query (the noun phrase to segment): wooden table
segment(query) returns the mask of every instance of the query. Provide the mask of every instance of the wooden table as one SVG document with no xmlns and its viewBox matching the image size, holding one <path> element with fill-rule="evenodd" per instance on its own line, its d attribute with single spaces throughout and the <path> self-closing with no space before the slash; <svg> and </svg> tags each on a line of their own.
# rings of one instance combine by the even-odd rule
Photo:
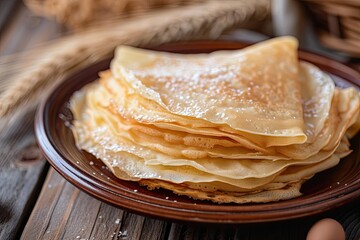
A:
<svg viewBox="0 0 360 240">
<path fill-rule="evenodd" d="M 255 224 L 227 225 L 211 225 L 187 223 L 178 223 L 150 218 L 134 214 L 101 202 L 79 190 L 69 183 L 50 167 L 41 154 L 35 142 L 33 130 L 33 110 L 23 116 L 12 128 L 3 130 L 0 134 L 0 239 L 127 239 L 278 239 L 305 239 L 306 233 L 314 222 L 325 217 L 332 217 L 339 221 L 345 229 L 348 239 L 360 239 L 360 205 L 352 203 L 319 215 L 300 219 L 278 222 Z M 63 34 L 64 30 L 54 22 L 34 16 L 20 1 L 0 1 L 0 11 L 1 55 L 9 54 L 22 51 Z"/>
</svg>

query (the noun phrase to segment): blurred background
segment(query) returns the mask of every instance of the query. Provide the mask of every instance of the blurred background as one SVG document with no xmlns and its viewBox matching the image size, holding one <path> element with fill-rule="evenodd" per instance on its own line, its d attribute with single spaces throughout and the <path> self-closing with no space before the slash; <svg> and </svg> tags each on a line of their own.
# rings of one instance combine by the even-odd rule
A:
<svg viewBox="0 0 360 240">
<path fill-rule="evenodd" d="M 0 28 L 1 36 L 1 56 L 20 51 L 38 40 L 46 41 L 67 34 L 73 34 L 103 24 L 108 24 L 114 21 L 121 23 L 151 14 L 163 14 L 167 11 L 171 14 L 173 9 L 185 9 L 195 19 L 202 16 L 196 16 L 196 8 L 202 5 L 205 16 L 208 6 L 218 7 L 218 12 L 223 12 L 223 18 L 233 18 L 234 12 L 225 11 L 231 7 L 235 10 L 241 10 L 245 18 L 231 22 L 222 21 L 222 29 L 217 32 L 219 35 L 234 29 L 250 29 L 263 34 L 268 37 L 280 35 L 293 35 L 299 38 L 302 47 L 321 52 L 329 52 L 333 56 L 340 55 L 340 59 L 360 57 L 360 0 L 265 0 L 257 1 L 241 0 L 233 1 L 227 0 L 223 1 L 205 0 L 102 0 L 23 0 L 15 0 L 11 1 L 1 0 Z M 19 38 L 24 31 L 29 31 L 25 34 L 43 34 L 44 28 L 48 37 L 43 36 L 33 40 L 33 36 L 22 48 L 14 43 L 9 46 L 9 38 L 5 37 L 16 28 Z M 249 16 L 245 9 L 254 8 L 258 15 Z M 214 12 L 208 12 L 209 21 L 217 21 L 210 16 Z M 19 19 L 10 25 L 6 24 L 13 18 Z M 199 36 L 203 33 L 193 32 Z M 241 37 L 247 38 L 248 33 Z M 180 32 L 177 38 L 181 39 Z"/>
</svg>

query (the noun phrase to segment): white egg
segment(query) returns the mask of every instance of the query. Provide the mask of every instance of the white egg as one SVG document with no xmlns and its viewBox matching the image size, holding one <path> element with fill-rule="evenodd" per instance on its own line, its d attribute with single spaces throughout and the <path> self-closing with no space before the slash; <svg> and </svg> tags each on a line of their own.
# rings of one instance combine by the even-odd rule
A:
<svg viewBox="0 0 360 240">
<path fill-rule="evenodd" d="M 335 220 L 329 218 L 325 218 L 315 223 L 310 229 L 307 235 L 307 236 L 306 240 L 345 240 L 345 233 L 343 228 L 341 224 Z"/>
</svg>

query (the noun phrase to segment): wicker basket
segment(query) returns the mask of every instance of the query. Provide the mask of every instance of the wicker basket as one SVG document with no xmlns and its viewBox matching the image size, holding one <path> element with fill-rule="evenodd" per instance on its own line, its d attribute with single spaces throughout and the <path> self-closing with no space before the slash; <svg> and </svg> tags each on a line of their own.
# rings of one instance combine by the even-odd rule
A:
<svg viewBox="0 0 360 240">
<path fill-rule="evenodd" d="M 330 48 L 347 54 L 352 57 L 360 58 L 360 0 L 302 0 L 314 19 L 315 24 L 319 34 L 319 38 L 323 45 Z"/>
</svg>

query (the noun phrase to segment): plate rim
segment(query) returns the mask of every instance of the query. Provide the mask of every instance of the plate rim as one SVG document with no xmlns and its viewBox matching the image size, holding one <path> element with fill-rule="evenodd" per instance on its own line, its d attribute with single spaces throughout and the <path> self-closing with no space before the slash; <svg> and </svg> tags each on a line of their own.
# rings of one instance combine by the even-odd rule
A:
<svg viewBox="0 0 360 240">
<path fill-rule="evenodd" d="M 58 172 L 68 181 L 77 187 L 100 200 L 136 213 L 158 218 L 184 221 L 210 223 L 241 223 L 264 222 L 298 218 L 307 216 L 317 214 L 352 201 L 360 197 L 360 181 L 356 184 L 348 187 L 346 191 L 340 189 L 336 192 L 332 192 L 325 200 L 323 197 L 321 202 L 311 202 L 309 198 L 307 203 L 300 206 L 293 206 L 289 208 L 285 201 L 275 202 L 282 208 L 277 208 L 276 216 L 274 216 L 274 210 L 269 203 L 254 205 L 261 208 L 259 210 L 251 212 L 247 209 L 255 207 L 251 205 L 220 205 L 215 203 L 204 207 L 198 204 L 182 203 L 182 205 L 186 205 L 187 209 L 178 209 L 179 203 L 155 197 L 149 195 L 147 199 L 152 198 L 156 200 L 156 203 L 146 201 L 139 198 L 139 193 L 128 191 L 121 195 L 111 189 L 110 184 L 106 184 L 107 189 L 94 178 L 94 176 L 64 160 L 62 155 L 56 148 L 48 137 L 48 133 L 46 127 L 46 120 L 45 110 L 53 93 L 69 79 L 74 79 L 87 69 L 95 66 L 93 64 L 73 74 L 54 86 L 40 104 L 37 110 L 35 118 L 35 135 L 42 153 L 54 168 Z M 299 55 L 315 57 L 323 61 L 325 59 L 333 64 L 331 67 L 343 72 L 352 71 L 355 76 L 359 76 L 359 82 L 346 78 L 345 79 L 360 87 L 360 74 L 350 67 L 323 56 L 300 50 Z M 194 41 L 185 43 L 173 43 L 158 47 L 150 48 L 157 50 L 169 48 L 173 46 L 179 46 L 183 44 L 226 44 L 231 47 L 235 44 L 238 47 L 248 45 L 242 42 L 226 41 Z M 111 199 L 104 196 L 104 192 L 108 194 L 114 194 L 123 201 Z M 206 211 L 211 206 L 215 206 L 223 211 Z M 148 206 L 156 207 L 156 211 L 148 212 Z M 160 213 L 165 210 L 171 216 L 166 216 Z M 338 191 L 343 195 L 339 197 Z M 257 213 L 252 217 L 251 213 Z M 220 217 L 226 215 L 226 219 Z M 108 61 L 109 59 L 96 62 Z M 291 208 L 291 214 L 288 213 Z M 340 66 L 340 70 L 336 68 Z M 137 202 L 137 206 L 133 205 Z"/>
</svg>

